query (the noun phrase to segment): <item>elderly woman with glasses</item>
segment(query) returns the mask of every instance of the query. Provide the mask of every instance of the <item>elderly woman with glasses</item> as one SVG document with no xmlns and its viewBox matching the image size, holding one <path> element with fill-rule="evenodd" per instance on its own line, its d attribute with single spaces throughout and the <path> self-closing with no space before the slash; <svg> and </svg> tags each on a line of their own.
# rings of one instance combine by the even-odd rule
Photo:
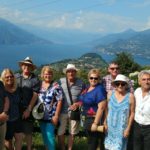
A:
<svg viewBox="0 0 150 150">
<path fill-rule="evenodd" d="M 82 93 L 80 97 L 80 100 L 83 110 L 82 114 L 84 118 L 84 121 L 83 126 L 87 134 L 88 140 L 88 149 L 91 150 L 96 150 L 98 146 L 99 136 L 101 139 L 101 144 L 100 149 L 102 150 L 104 149 L 103 142 L 103 134 L 98 132 L 97 130 L 98 124 L 99 126 L 102 122 L 103 114 L 106 104 L 106 92 L 103 86 L 100 82 L 100 73 L 98 69 L 93 69 L 89 71 L 88 76 L 89 85 Z"/>
<path fill-rule="evenodd" d="M 118 74 L 116 78 L 112 83 L 112 84 L 115 88 L 114 90 L 108 93 L 108 105 L 106 114 L 105 127 L 106 132 L 105 145 L 105 149 L 108 150 L 126 150 L 127 145 L 127 141 L 130 131 L 131 127 L 134 117 L 134 108 L 135 106 L 134 97 L 132 93 L 128 92 L 128 78 L 125 76 L 121 74 Z"/>
</svg>

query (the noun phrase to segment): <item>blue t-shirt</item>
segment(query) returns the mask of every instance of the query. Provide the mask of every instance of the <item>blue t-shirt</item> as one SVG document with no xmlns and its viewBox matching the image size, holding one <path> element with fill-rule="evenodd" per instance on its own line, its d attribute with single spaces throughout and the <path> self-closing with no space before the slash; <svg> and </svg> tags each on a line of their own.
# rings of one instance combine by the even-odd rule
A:
<svg viewBox="0 0 150 150">
<path fill-rule="evenodd" d="M 99 84 L 91 91 L 87 92 L 88 88 L 83 92 L 82 93 L 80 96 L 80 101 L 82 102 L 83 114 L 84 115 L 91 115 L 95 113 L 96 114 L 98 107 L 98 103 L 106 99 L 106 92 L 103 86 L 104 85 Z"/>
</svg>

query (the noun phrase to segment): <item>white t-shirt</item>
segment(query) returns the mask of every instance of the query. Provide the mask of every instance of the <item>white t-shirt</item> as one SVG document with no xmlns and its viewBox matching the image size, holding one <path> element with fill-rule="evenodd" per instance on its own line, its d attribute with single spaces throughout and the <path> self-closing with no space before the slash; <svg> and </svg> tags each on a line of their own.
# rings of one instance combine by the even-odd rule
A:
<svg viewBox="0 0 150 150">
<path fill-rule="evenodd" d="M 144 97 L 142 96 L 142 92 L 141 88 L 137 88 L 134 93 L 136 103 L 135 112 L 135 118 L 134 118 L 137 123 L 144 125 L 150 125 L 150 90 L 149 93 Z"/>
</svg>

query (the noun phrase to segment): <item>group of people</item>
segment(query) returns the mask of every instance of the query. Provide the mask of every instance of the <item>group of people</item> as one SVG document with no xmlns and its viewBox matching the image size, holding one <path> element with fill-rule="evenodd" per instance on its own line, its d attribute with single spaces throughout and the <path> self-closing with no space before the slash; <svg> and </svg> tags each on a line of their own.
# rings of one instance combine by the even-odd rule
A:
<svg viewBox="0 0 150 150">
<path fill-rule="evenodd" d="M 134 91 L 132 83 L 126 76 L 119 73 L 119 65 L 115 62 L 109 63 L 108 70 L 109 74 L 102 78 L 102 76 L 99 69 L 91 69 L 87 75 L 88 81 L 88 86 L 82 80 L 77 77 L 78 70 L 74 64 L 68 64 L 64 70 L 65 76 L 57 81 L 53 81 L 54 74 L 53 69 L 49 66 L 44 66 L 41 71 L 40 80 L 33 72 L 36 67 L 30 58 L 28 57 L 18 63 L 22 71 L 21 73 L 15 74 L 9 69 L 4 69 L 1 74 L 0 91 L 0 149 L 3 150 L 4 146 L 9 150 L 13 150 L 14 145 L 16 150 L 21 150 L 23 138 L 26 140 L 27 146 L 27 150 L 31 150 L 32 146 L 32 140 L 33 124 L 32 111 L 38 104 L 43 103 L 43 109 L 39 108 L 39 113 L 43 112 L 43 116 L 39 121 L 41 131 L 45 147 L 48 150 L 55 150 L 55 128 L 57 127 L 58 146 L 60 150 L 66 150 L 64 149 L 72 150 L 74 142 L 75 136 L 79 133 L 81 122 L 87 137 L 87 141 L 88 145 L 87 149 L 92 150 L 96 150 L 99 146 L 101 150 L 148 150 L 150 146 L 150 71 L 146 70 L 141 71 L 138 76 L 138 80 L 140 87 Z M 65 141 L 65 135 L 67 128 L 69 132 L 67 147 Z M 79 116 L 72 120 L 72 113 L 79 112 Z M 103 126 L 105 132 L 99 132 L 98 127 Z M 132 141 L 131 145 L 133 145 L 131 149 L 129 142 Z"/>
</svg>

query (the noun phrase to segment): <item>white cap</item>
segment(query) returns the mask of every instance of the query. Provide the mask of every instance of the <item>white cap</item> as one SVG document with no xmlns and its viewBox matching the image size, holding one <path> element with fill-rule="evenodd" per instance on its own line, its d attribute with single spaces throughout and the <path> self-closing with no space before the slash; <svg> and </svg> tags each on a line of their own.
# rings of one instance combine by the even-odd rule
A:
<svg viewBox="0 0 150 150">
<path fill-rule="evenodd" d="M 68 70 L 73 70 L 78 71 L 78 70 L 75 66 L 74 64 L 68 64 L 66 68 L 63 70 L 65 74 L 67 71 Z"/>
<path fill-rule="evenodd" d="M 128 84 L 129 79 L 124 75 L 120 74 L 118 74 L 116 78 L 112 83 L 118 82 L 119 81 L 126 82 Z"/>
</svg>

